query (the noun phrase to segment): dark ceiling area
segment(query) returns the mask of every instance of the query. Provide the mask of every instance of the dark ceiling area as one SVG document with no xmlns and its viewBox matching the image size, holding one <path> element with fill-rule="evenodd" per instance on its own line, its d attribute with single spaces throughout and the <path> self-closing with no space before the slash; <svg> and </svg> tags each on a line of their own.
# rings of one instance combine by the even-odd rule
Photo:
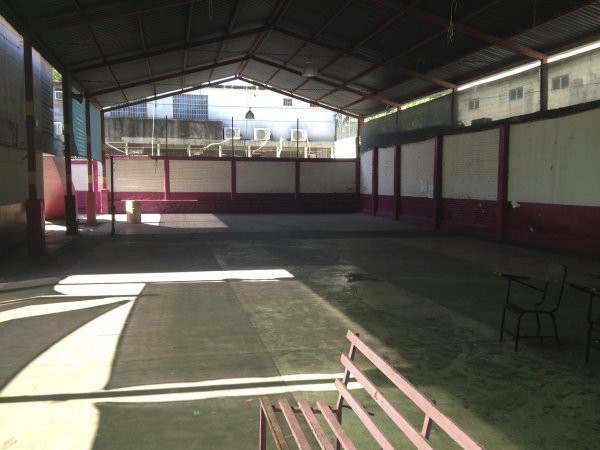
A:
<svg viewBox="0 0 600 450">
<path fill-rule="evenodd" d="M 176 0 L 132 1 L 94 0 L 0 0 L 0 13 L 22 34 L 30 37 L 36 49 L 101 107 L 111 107 L 183 89 L 190 90 L 205 84 L 238 78 L 281 93 L 355 116 L 364 116 L 378 112 L 389 106 L 397 107 L 417 98 L 439 92 L 503 69 L 536 60 L 545 62 L 547 56 L 574 44 L 600 38 L 600 1 L 530 0 L 483 1 L 473 0 L 211 0 L 186 1 Z M 319 73 L 313 77 L 304 77 L 302 71 L 307 61 L 312 62 Z"/>
</svg>

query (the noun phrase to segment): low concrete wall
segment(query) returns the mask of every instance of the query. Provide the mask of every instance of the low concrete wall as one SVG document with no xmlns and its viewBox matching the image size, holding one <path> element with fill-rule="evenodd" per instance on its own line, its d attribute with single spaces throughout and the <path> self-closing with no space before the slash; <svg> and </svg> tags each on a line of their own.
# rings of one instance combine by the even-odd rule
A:
<svg viewBox="0 0 600 450">
<path fill-rule="evenodd" d="M 165 135 L 165 119 L 157 117 L 156 119 L 120 117 L 106 117 L 105 124 L 106 141 L 120 142 L 123 141 L 123 137 L 144 136 L 150 138 L 153 134 L 156 139 L 164 139 Z M 174 119 L 169 119 L 167 125 L 169 138 L 178 138 L 219 140 L 223 139 L 223 123 L 220 121 L 205 121 Z M 154 121 L 154 133 L 152 132 L 153 128 Z"/>
</svg>

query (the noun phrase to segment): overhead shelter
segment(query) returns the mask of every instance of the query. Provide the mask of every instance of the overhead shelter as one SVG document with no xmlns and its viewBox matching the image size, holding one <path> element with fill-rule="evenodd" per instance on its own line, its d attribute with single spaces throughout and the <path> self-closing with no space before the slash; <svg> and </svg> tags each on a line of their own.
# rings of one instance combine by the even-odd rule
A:
<svg viewBox="0 0 600 450">
<path fill-rule="evenodd" d="M 145 2 L 84 0 L 53 1 L 29 0 L 1 0 L 0 11 L 22 34 L 30 36 L 35 47 L 97 105 L 108 108 L 232 78 L 240 78 L 325 107 L 359 117 L 379 112 L 389 106 L 396 107 L 417 98 L 457 86 L 490 73 L 533 60 L 545 63 L 549 55 L 575 43 L 598 37 L 600 1 L 558 2 L 533 2 L 460 0 L 444 2 L 429 0 L 405 2 L 390 0 L 265 0 L 260 2 L 235 0 L 211 1 L 154 0 Z M 313 77 L 302 76 L 307 60 L 313 64 L 317 72 Z"/>
</svg>

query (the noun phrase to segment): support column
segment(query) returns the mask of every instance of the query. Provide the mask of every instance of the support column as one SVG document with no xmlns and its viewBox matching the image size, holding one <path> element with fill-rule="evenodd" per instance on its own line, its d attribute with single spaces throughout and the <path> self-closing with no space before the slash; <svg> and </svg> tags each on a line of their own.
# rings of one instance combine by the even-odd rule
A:
<svg viewBox="0 0 600 450">
<path fill-rule="evenodd" d="M 231 161 L 231 200 L 233 203 L 236 199 L 236 162 L 235 158 L 232 158 Z"/>
<path fill-rule="evenodd" d="M 110 213 L 108 192 L 106 179 L 107 169 L 107 161 L 105 147 L 106 149 L 105 123 L 105 119 L 104 112 L 101 112 L 101 134 L 102 156 L 102 174 L 100 190 L 100 210 L 102 214 L 106 214 Z"/>
<path fill-rule="evenodd" d="M 498 177 L 497 196 L 498 220 L 496 232 L 496 236 L 501 239 L 505 237 L 506 222 L 508 181 L 509 135 L 510 126 L 505 123 L 500 126 L 499 133 L 499 142 Z"/>
<path fill-rule="evenodd" d="M 394 161 L 394 217 L 397 221 L 401 213 L 400 208 L 400 194 L 401 172 L 401 145 L 399 144 L 395 146 Z"/>
<path fill-rule="evenodd" d="M 65 180 L 66 188 L 65 203 L 66 235 L 75 235 L 79 234 L 76 213 L 76 207 L 75 196 L 73 195 L 72 182 L 71 155 L 71 139 L 72 107 L 71 103 L 72 99 L 71 84 L 67 75 L 63 74 L 62 89 L 63 87 L 63 108 L 64 124 L 63 128 L 65 157 Z"/>
<path fill-rule="evenodd" d="M 540 67 L 540 111 L 544 112 L 548 110 L 548 66 L 547 61 L 542 61 Z"/>
<path fill-rule="evenodd" d="M 439 135 L 436 137 L 434 159 L 434 185 L 433 200 L 434 204 L 433 219 L 433 224 L 434 228 L 439 228 L 442 220 L 442 179 L 443 145 L 443 136 Z"/>
<path fill-rule="evenodd" d="M 86 210 L 87 216 L 86 225 L 97 225 L 96 214 L 96 195 L 94 190 L 92 150 L 91 134 L 91 130 L 90 107 L 89 100 L 86 96 L 85 102 L 86 134 L 86 149 L 87 163 L 88 185 Z"/>
<path fill-rule="evenodd" d="M 295 163 L 295 201 L 298 202 L 300 194 L 300 161 L 296 160 Z"/>
<path fill-rule="evenodd" d="M 372 209 L 372 215 L 376 217 L 378 206 L 378 156 L 379 152 L 378 151 L 378 147 L 374 147 L 372 154 L 372 202 L 373 200 Z"/>
<path fill-rule="evenodd" d="M 165 157 L 164 162 L 164 200 L 169 200 L 170 198 L 170 162 L 168 157 Z"/>
<path fill-rule="evenodd" d="M 26 125 L 27 149 L 28 183 L 28 197 L 26 202 L 27 235 L 28 249 L 30 254 L 39 254 L 43 252 L 45 248 L 45 225 L 43 201 L 38 198 L 37 173 L 37 157 L 35 145 L 35 128 L 34 107 L 33 84 L 32 55 L 32 49 L 30 40 L 24 36 L 24 61 L 25 95 Z"/>
<path fill-rule="evenodd" d="M 356 164 L 355 169 L 355 182 L 357 209 L 362 210 L 361 205 L 360 172 L 361 162 L 360 155 L 361 133 L 362 123 L 363 125 L 363 119 L 359 117 L 357 127 L 357 135 L 355 141 L 356 150 L 355 151 Z"/>
</svg>

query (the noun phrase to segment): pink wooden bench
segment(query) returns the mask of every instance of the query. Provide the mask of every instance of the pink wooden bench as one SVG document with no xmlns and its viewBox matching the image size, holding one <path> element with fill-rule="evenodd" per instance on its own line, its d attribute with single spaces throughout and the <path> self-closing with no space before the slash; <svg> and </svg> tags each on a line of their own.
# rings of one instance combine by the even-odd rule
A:
<svg viewBox="0 0 600 450">
<path fill-rule="evenodd" d="M 371 397 L 405 436 L 419 449 L 433 449 L 429 438 L 434 423 L 449 436 L 456 444 L 465 449 L 480 449 L 484 448 L 436 407 L 435 403 L 425 396 L 359 338 L 358 334 L 348 331 L 346 336 L 350 343 L 349 355 L 341 354 L 341 361 L 345 369 L 343 380 L 335 380 L 335 386 L 339 393 L 337 403 L 334 408 L 322 401 L 316 401 L 316 407 L 311 407 L 307 401 L 300 401 L 297 406 L 291 406 L 287 400 L 280 400 L 276 406 L 265 397 L 260 398 L 259 449 L 265 450 L 267 441 L 267 424 L 278 450 L 290 449 L 285 434 L 278 421 L 278 416 L 283 416 L 291 432 L 291 436 L 300 450 L 312 448 L 298 419 L 304 420 L 321 449 L 328 450 L 357 448 L 342 425 L 342 409 L 345 401 L 382 449 L 392 449 L 396 448 L 348 388 L 348 382 L 352 376 Z M 356 364 L 354 360 L 357 350 L 363 355 L 424 413 L 424 419 L 420 430 L 414 427 L 392 404 Z M 329 435 L 335 436 L 335 443 L 328 436 L 322 422 L 329 426 Z M 319 421 L 316 415 L 322 415 L 323 420 Z"/>
</svg>

